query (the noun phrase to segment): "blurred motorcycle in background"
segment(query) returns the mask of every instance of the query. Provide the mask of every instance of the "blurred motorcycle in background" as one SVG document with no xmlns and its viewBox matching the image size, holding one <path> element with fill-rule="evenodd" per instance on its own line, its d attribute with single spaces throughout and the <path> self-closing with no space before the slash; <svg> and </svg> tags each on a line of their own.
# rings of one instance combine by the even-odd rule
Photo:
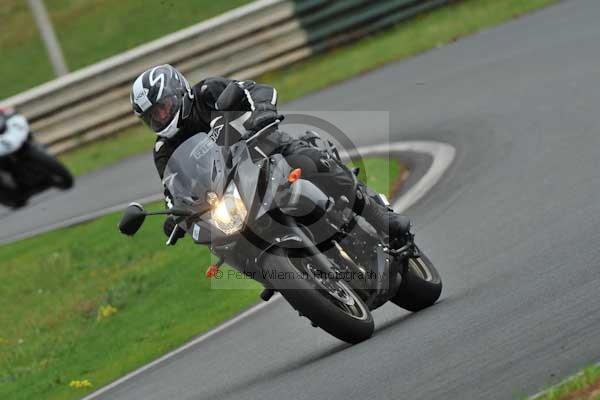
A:
<svg viewBox="0 0 600 400">
<path fill-rule="evenodd" d="M 30 197 L 52 187 L 64 190 L 70 189 L 74 183 L 74 178 L 67 168 L 46 150 L 44 146 L 35 140 L 23 116 L 13 113 L 8 113 L 4 110 L 0 110 L 0 141 L 3 151 L 0 155 L 0 204 L 15 209 L 20 208 L 26 205 Z"/>
</svg>

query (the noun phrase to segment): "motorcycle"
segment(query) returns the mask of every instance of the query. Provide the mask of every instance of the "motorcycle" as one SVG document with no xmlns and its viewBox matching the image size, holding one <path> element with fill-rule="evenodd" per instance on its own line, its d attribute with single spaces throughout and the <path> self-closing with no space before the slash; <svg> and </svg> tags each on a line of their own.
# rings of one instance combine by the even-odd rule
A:
<svg viewBox="0 0 600 400">
<path fill-rule="evenodd" d="M 54 157 L 48 153 L 44 146 L 35 140 L 30 133 L 25 143 L 16 152 L 0 158 L 0 204 L 13 208 L 20 208 L 26 205 L 29 198 L 34 195 L 53 187 L 63 190 L 70 189 L 74 183 L 74 178 L 67 168 Z"/>
<path fill-rule="evenodd" d="M 408 231 L 400 247 L 390 246 L 390 239 L 385 232 L 378 232 L 363 218 L 353 212 L 347 198 L 333 199 L 311 182 L 302 178 L 302 171 L 291 167 L 280 154 L 267 155 L 254 152 L 257 141 L 277 128 L 277 121 L 253 135 L 231 144 L 218 145 L 211 133 L 198 133 L 179 146 L 168 162 L 162 182 L 173 198 L 172 209 L 148 213 L 140 204 L 132 203 L 126 209 L 119 224 L 120 233 L 134 236 L 148 215 L 171 215 L 197 244 L 206 245 L 220 260 L 211 268 L 217 268 L 225 262 L 245 275 L 258 281 L 266 287 L 261 296 L 266 302 L 277 291 L 302 316 L 307 317 L 314 327 L 319 327 L 340 340 L 354 344 L 370 338 L 375 330 L 371 311 L 390 301 L 407 310 L 415 312 L 433 305 L 441 295 L 442 285 L 440 275 L 430 260 L 415 244 L 413 235 Z M 329 157 L 339 159 L 339 154 L 328 140 L 320 149 Z M 325 143 L 316 134 L 311 132 L 305 139 Z M 386 204 L 385 196 L 375 196 L 382 204 Z"/>
</svg>

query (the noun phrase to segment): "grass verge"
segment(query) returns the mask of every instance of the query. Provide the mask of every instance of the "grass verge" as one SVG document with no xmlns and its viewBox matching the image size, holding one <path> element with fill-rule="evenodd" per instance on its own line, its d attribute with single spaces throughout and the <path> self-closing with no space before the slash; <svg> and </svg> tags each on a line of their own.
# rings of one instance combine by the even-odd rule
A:
<svg viewBox="0 0 600 400">
<path fill-rule="evenodd" d="M 210 281 L 204 278 L 205 267 L 210 263 L 210 255 L 206 248 L 193 245 L 189 238 L 180 241 L 175 248 L 165 248 L 162 230 L 162 218 L 148 218 L 145 225 L 134 238 L 121 237 L 116 228 L 120 214 L 114 213 L 91 222 L 49 233 L 0 247 L 0 309 L 0 399 L 72 399 L 79 398 L 180 345 L 194 336 L 207 330 L 258 301 L 259 285 L 254 282 L 244 282 L 244 290 L 210 290 Z M 364 163 L 368 185 L 386 194 L 403 171 L 398 162 L 385 159 L 367 159 Z"/>
<path fill-rule="evenodd" d="M 252 0 L 189 0 L 185 1 L 147 0 L 109 0 L 95 1 L 73 0 L 53 0 L 45 2 L 70 70 L 76 70 L 177 30 L 181 29 L 247 3 Z M 0 18 L 2 25 L 0 32 L 0 51 L 7 62 L 0 63 L 0 100 L 54 78 L 53 71 L 26 0 L 1 0 L 0 5 Z"/>
<path fill-rule="evenodd" d="M 600 400 L 600 365 L 595 365 L 585 369 L 576 375 L 551 388 L 540 396 L 535 398 L 535 400 Z"/>
<path fill-rule="evenodd" d="M 324 88 L 393 61 L 400 60 L 456 40 L 461 37 L 501 23 L 523 14 L 556 2 L 556 0 L 461 0 L 447 6 L 436 9 L 379 34 L 373 35 L 350 45 L 341 47 L 309 59 L 261 76 L 256 79 L 274 86 L 278 89 L 280 104 Z M 136 127 L 126 131 L 118 137 L 107 138 L 62 156 L 63 161 L 78 174 L 88 172 L 107 165 L 121 158 L 145 152 L 151 149 L 152 134 L 146 133 L 149 138 L 135 138 L 143 128 Z M 103 149 L 117 149 L 114 155 Z"/>
</svg>

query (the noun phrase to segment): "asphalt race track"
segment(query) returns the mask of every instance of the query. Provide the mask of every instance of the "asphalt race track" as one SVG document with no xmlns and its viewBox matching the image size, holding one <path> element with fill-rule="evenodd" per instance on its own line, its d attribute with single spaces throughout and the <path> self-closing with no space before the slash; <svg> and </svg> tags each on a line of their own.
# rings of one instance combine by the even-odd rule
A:
<svg viewBox="0 0 600 400">
<path fill-rule="evenodd" d="M 293 110 L 390 110 L 392 141 L 427 140 L 449 143 L 457 149 L 455 161 L 435 188 L 408 212 L 415 222 L 418 242 L 440 269 L 446 286 L 439 304 L 418 314 L 405 313 L 391 304 L 375 312 L 376 332 L 371 340 L 351 347 L 312 327 L 279 299 L 217 334 L 101 395 L 107 399 L 438 399 L 513 399 L 534 393 L 582 367 L 600 360 L 600 28 L 600 3 L 596 0 L 571 0 L 404 62 L 393 64 L 291 104 Z M 98 210 L 156 191 L 159 185 L 148 159 L 135 159 L 81 180 L 77 191 L 39 199 L 37 206 L 18 214 L 32 227 L 31 212 L 46 207 L 35 216 L 62 212 L 60 198 L 90 200 Z M 384 131 L 361 131 L 362 123 L 347 130 L 358 146 L 388 140 Z M 19 234 L 17 214 L 0 218 L 3 234 Z M 120 194 L 115 185 L 129 177 L 128 192 Z"/>
</svg>

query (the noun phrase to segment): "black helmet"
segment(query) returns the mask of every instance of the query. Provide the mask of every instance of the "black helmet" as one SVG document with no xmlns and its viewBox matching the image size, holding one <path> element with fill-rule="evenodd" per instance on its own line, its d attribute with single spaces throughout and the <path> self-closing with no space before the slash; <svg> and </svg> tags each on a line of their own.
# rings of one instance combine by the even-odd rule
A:
<svg viewBox="0 0 600 400">
<path fill-rule="evenodd" d="M 132 88 L 130 98 L 134 112 L 159 136 L 169 138 L 176 134 L 179 129 L 180 121 L 186 119 L 191 112 L 193 96 L 189 83 L 180 72 L 170 65 L 166 64 L 154 67 L 143 72 L 135 81 Z"/>
</svg>

